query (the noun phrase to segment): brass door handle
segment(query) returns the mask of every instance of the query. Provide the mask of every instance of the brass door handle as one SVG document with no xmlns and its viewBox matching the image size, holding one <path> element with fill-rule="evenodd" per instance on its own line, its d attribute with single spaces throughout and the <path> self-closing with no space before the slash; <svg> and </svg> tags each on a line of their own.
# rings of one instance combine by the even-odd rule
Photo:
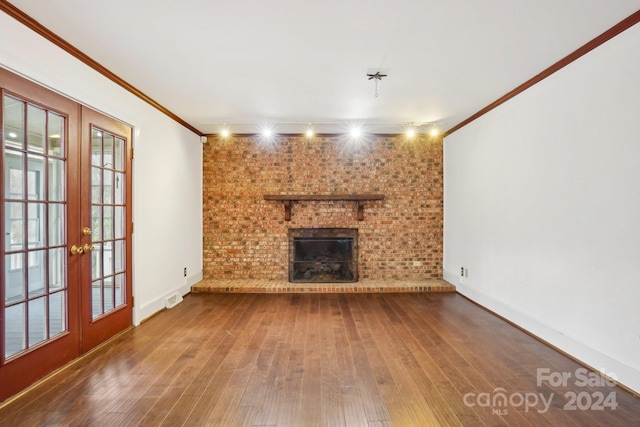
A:
<svg viewBox="0 0 640 427">
<path fill-rule="evenodd" d="M 87 227 L 84 227 L 82 231 L 83 235 L 88 236 L 86 235 L 91 235 L 92 231 L 91 228 Z"/>
<path fill-rule="evenodd" d="M 83 248 L 84 252 L 85 253 L 92 252 L 94 250 L 94 246 L 93 245 L 85 244 Z"/>
<path fill-rule="evenodd" d="M 85 249 L 81 246 L 79 247 L 75 245 L 73 245 L 70 250 L 71 254 L 74 255 L 79 255 L 83 254 L 84 250 Z"/>
</svg>

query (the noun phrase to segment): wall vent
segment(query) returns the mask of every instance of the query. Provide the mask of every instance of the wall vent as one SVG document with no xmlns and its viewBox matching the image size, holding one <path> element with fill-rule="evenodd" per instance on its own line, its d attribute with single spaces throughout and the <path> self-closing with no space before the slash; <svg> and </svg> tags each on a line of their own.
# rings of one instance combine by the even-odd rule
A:
<svg viewBox="0 0 640 427">
<path fill-rule="evenodd" d="M 165 307 L 168 309 L 172 308 L 179 304 L 179 303 L 183 301 L 183 299 L 181 295 L 177 292 L 167 297 L 165 301 Z"/>
</svg>

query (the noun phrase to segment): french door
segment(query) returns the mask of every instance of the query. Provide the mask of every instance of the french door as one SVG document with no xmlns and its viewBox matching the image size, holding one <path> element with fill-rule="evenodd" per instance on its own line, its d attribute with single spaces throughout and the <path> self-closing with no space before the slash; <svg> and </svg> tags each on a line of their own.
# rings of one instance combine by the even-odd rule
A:
<svg viewBox="0 0 640 427">
<path fill-rule="evenodd" d="M 132 128 L 83 106 L 82 119 L 81 182 L 91 185 L 81 185 L 81 216 L 82 230 L 78 247 L 83 249 L 82 267 L 83 298 L 81 304 L 82 319 L 81 330 L 82 353 L 88 351 L 132 324 L 131 259 L 130 231 L 131 217 L 130 209 L 131 185 L 130 173 L 131 167 L 131 129 Z"/>
<path fill-rule="evenodd" d="M 0 206 L 0 278 L 0 402 L 131 325 L 131 262 L 130 227 L 131 163 L 130 158 L 131 128 L 10 73 L 0 69 L 0 133 L 2 145 L 0 184 L 2 199 Z"/>
</svg>

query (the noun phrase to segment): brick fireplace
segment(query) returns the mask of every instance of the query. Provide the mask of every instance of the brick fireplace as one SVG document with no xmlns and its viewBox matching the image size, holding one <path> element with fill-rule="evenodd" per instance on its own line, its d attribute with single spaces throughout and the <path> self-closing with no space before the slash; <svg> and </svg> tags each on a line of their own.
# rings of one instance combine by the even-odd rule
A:
<svg viewBox="0 0 640 427">
<path fill-rule="evenodd" d="M 325 283 L 358 282 L 358 229 L 326 228 L 307 228 L 305 229 L 290 229 L 288 233 L 288 251 L 289 281 L 303 283 Z"/>
<path fill-rule="evenodd" d="M 289 249 L 290 230 L 305 229 L 357 229 L 357 279 L 401 279 L 416 280 L 442 277 L 442 220 L 443 192 L 441 139 L 421 136 L 416 141 L 408 141 L 399 136 L 373 136 L 358 146 L 338 136 L 319 136 L 310 140 L 303 137 L 282 136 L 268 145 L 251 136 L 237 136 L 226 142 L 211 136 L 203 147 L 203 274 L 205 279 L 265 279 L 286 280 L 290 278 Z M 353 201 L 332 198 L 296 201 L 289 205 L 289 219 L 283 202 L 265 200 L 265 195 L 284 195 L 288 194 L 329 196 L 337 194 L 384 194 L 384 199 Z M 331 270 L 332 266 L 323 266 L 317 270 Z"/>
</svg>

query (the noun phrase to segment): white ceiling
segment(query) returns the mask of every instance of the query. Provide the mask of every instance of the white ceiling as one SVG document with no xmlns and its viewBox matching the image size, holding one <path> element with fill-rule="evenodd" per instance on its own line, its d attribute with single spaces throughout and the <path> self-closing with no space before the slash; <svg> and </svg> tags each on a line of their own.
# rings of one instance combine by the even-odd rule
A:
<svg viewBox="0 0 640 427">
<path fill-rule="evenodd" d="M 399 133 L 396 125 L 438 123 L 446 131 L 640 9 L 640 0 L 193 0 L 120 0 L 98 1 L 76 0 L 55 1 L 9 0 L 15 6 L 203 133 L 216 133 L 225 122 L 237 133 L 257 132 L 259 124 L 272 123 L 278 132 L 302 132 L 308 122 L 323 132 L 340 132 L 354 121 Z M 377 70 L 389 75 L 378 83 L 379 96 L 375 98 L 375 80 L 368 80 L 366 74 Z"/>
</svg>

